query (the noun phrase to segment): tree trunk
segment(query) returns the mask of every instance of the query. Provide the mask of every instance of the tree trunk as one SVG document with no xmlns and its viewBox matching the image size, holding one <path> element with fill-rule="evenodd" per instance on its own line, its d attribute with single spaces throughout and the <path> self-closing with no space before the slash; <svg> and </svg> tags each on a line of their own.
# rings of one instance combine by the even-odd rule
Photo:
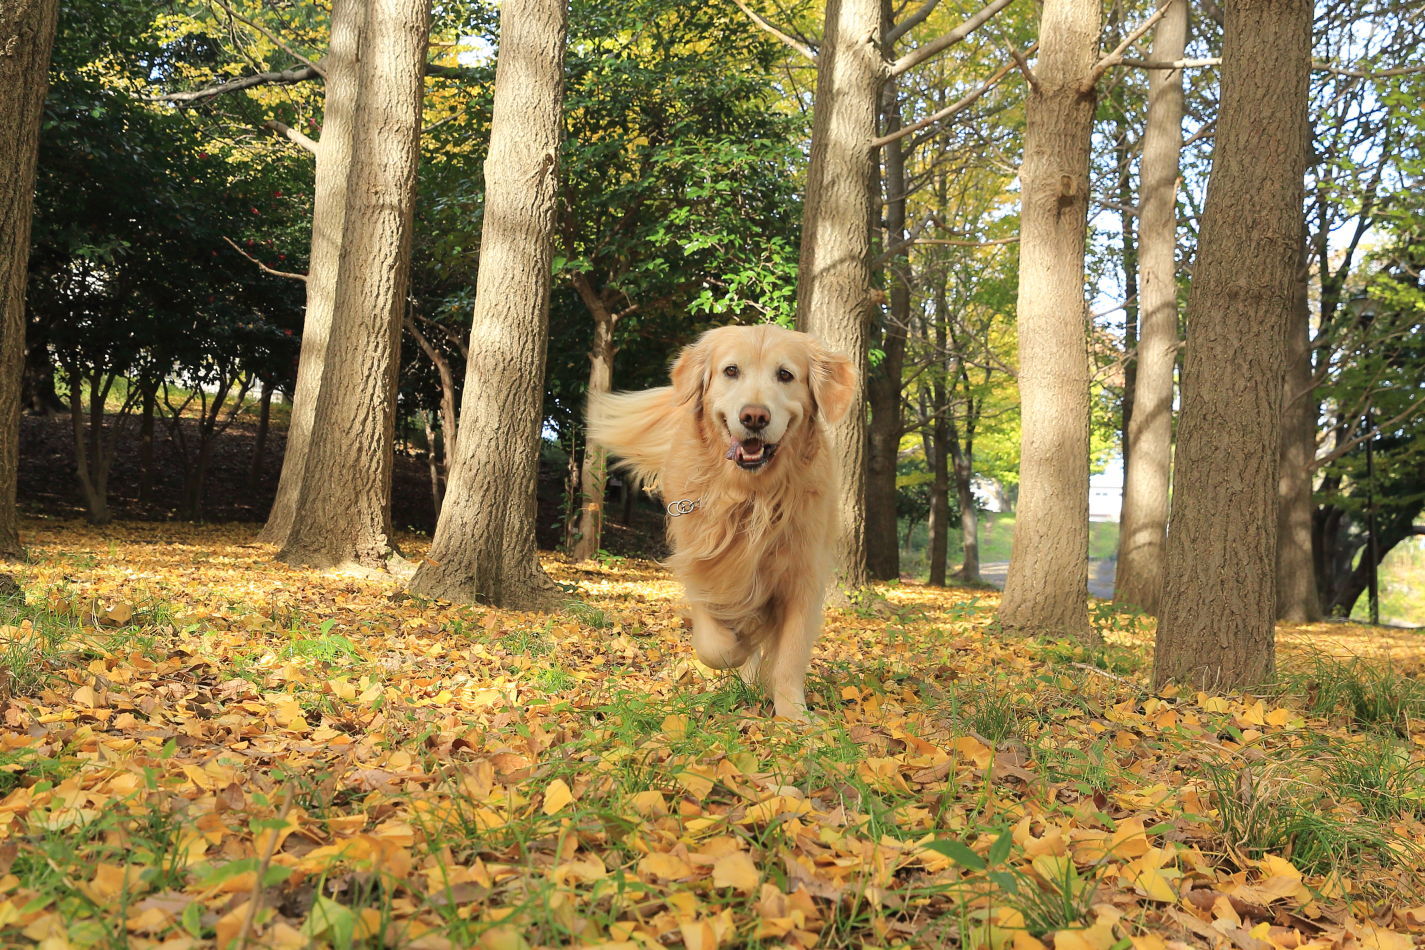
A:
<svg viewBox="0 0 1425 950">
<path fill-rule="evenodd" d="M 587 560 L 597 554 L 601 547 L 607 477 L 607 456 L 603 448 L 586 441 L 580 471 L 577 522 L 567 545 L 571 557 L 577 561 Z M 590 370 L 587 391 L 589 395 L 611 392 L 615 349 L 613 340 L 616 318 L 600 295 L 596 292 L 584 274 L 577 274 L 574 279 L 576 289 L 594 319 L 594 337 L 590 355 Z"/>
<path fill-rule="evenodd" d="M 963 554 L 961 567 L 956 573 L 960 579 L 970 582 L 980 582 L 980 563 L 978 545 L 978 521 L 973 489 L 973 432 L 967 432 L 962 449 L 959 435 L 952 426 L 950 446 L 952 454 L 955 485 L 960 516 Z"/>
<path fill-rule="evenodd" d="M 290 532 L 278 558 L 289 563 L 327 567 L 353 562 L 369 567 L 384 567 L 394 552 L 391 536 L 389 504 L 392 472 L 396 378 L 402 319 L 405 310 L 430 5 L 428 0 L 371 0 L 360 48 L 360 84 L 355 112 L 362 118 L 354 132 L 341 245 L 341 265 L 317 405 L 300 492 Z"/>
<path fill-rule="evenodd" d="M 1084 265 L 1090 140 L 1095 99 L 1091 78 L 1099 37 L 1098 0 L 1046 0 L 1041 20 L 1040 53 L 1026 109 L 1023 163 L 1020 174 L 1022 201 L 1018 307 L 1019 379 L 1022 418 L 1021 483 L 1012 557 L 998 617 L 1009 628 L 1092 640 L 1087 612 L 1089 411 L 1089 372 L 1087 309 L 1084 297 Z"/>
<path fill-rule="evenodd" d="M 1173 376 L 1177 360 L 1178 324 L 1176 269 L 1176 195 L 1182 137 L 1183 96 L 1182 71 L 1149 71 L 1149 99 L 1140 176 L 1138 341 L 1132 413 L 1127 425 L 1124 490 L 1114 598 L 1156 616 L 1159 610 L 1162 592 L 1171 473 Z M 1167 0 L 1168 8 L 1155 30 L 1152 58 L 1174 60 L 1182 58 L 1189 26 L 1186 0 Z"/>
<path fill-rule="evenodd" d="M 434 511 L 438 520 L 443 504 L 445 490 L 443 477 L 437 453 L 438 438 L 430 413 L 422 413 L 424 420 L 424 433 L 426 444 L 426 456 Z"/>
<path fill-rule="evenodd" d="M 1285 344 L 1285 363 L 1278 485 L 1278 531 L 1276 561 L 1276 617 L 1290 622 L 1309 623 L 1322 619 L 1312 547 L 1312 526 L 1314 510 L 1311 467 L 1316 449 L 1317 407 L 1312 363 L 1310 317 L 1305 254 L 1296 274 L 1292 309 Z"/>
<path fill-rule="evenodd" d="M 892 256 L 887 266 L 889 306 L 882 322 L 882 360 L 866 382 L 870 413 L 867 448 L 866 503 L 866 554 L 868 578 L 879 580 L 895 580 L 900 577 L 899 548 L 897 541 L 898 505 L 897 471 L 902 430 L 902 376 L 911 311 L 911 266 L 908 252 L 903 250 Z M 886 214 L 885 242 L 888 248 L 904 243 L 906 236 L 906 213 L 907 187 L 904 150 L 898 141 L 883 148 L 883 174 Z M 896 82 L 886 81 L 881 91 L 884 134 L 892 134 L 903 126 Z"/>
<path fill-rule="evenodd" d="M 139 473 L 138 496 L 140 501 L 152 501 L 155 470 L 155 419 L 157 407 L 157 390 L 160 382 L 154 380 L 146 380 L 140 383 L 142 387 L 139 432 Z"/>
<path fill-rule="evenodd" d="M 366 15 L 367 0 L 332 0 L 330 44 L 322 65 L 326 73 L 322 128 L 316 158 L 311 243 L 306 288 L 306 303 L 297 373 L 280 475 L 271 511 L 258 539 L 281 547 L 287 542 L 301 491 L 321 388 L 341 265 L 348 178 L 351 168 L 356 106 L 360 82 L 359 54 Z"/>
<path fill-rule="evenodd" d="M 1278 471 L 1285 338 L 1292 311 L 1301 244 L 1312 7 L 1306 0 L 1242 0 L 1226 6 L 1220 107 L 1213 164 L 1188 305 L 1188 337 L 1183 373 L 1177 462 L 1163 604 L 1157 635 L 1154 681 L 1184 680 L 1212 689 L 1259 685 L 1273 675 Z"/>
<path fill-rule="evenodd" d="M 259 487 L 265 472 L 267 443 L 270 429 L 271 406 L 276 386 L 272 381 L 264 379 L 260 398 L 258 426 L 255 437 L 249 481 L 253 488 Z"/>
<path fill-rule="evenodd" d="M 945 387 L 936 385 L 932 399 L 934 418 L 924 439 L 927 460 L 932 478 L 929 519 L 929 558 L 928 583 L 933 586 L 945 586 L 947 577 L 949 512 L 948 425 L 945 416 Z"/>
<path fill-rule="evenodd" d="M 552 257 L 561 131 L 566 10 L 565 0 L 507 0 L 503 3 L 489 154 L 486 163 L 486 201 L 477 292 L 460 422 L 462 429 L 449 487 L 430 552 L 414 576 L 410 589 L 425 596 L 522 608 L 545 606 L 555 590 L 538 563 L 535 540 L 536 496 L 549 306 L 549 276 Z"/>
<path fill-rule="evenodd" d="M 100 385 L 100 379 L 97 375 L 90 380 L 88 406 L 85 405 L 84 378 L 76 369 L 69 373 L 69 390 L 71 426 L 75 455 L 77 476 L 88 519 L 91 523 L 101 525 L 113 520 L 109 509 L 107 485 L 109 464 L 106 455 L 106 440 L 102 438 L 105 416 L 104 387 Z"/>
<path fill-rule="evenodd" d="M 814 335 L 832 349 L 845 352 L 858 372 L 850 411 L 831 431 L 840 489 L 841 537 L 837 545 L 838 583 L 848 589 L 866 585 L 866 423 L 864 386 L 872 305 L 869 226 L 875 198 L 873 158 L 868 144 L 876 135 L 879 88 L 885 71 L 878 41 L 881 29 L 880 0 L 827 0 L 824 42 L 820 50 L 799 264 L 797 328 Z"/>
<path fill-rule="evenodd" d="M 0 560 L 21 557 L 16 503 L 21 395 L 25 361 L 25 305 L 35 173 L 43 104 L 47 87 L 47 73 L 57 16 L 58 0 L 17 0 L 0 9 L 0 256 L 0 368 Z"/>
</svg>

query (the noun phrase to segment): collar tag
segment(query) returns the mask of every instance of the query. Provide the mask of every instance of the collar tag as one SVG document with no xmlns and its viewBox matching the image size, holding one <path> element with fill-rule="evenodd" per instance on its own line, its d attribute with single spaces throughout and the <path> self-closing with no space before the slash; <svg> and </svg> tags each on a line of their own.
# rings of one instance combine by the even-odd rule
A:
<svg viewBox="0 0 1425 950">
<path fill-rule="evenodd" d="M 702 507 L 702 499 L 679 499 L 668 502 L 665 506 L 666 513 L 671 517 L 676 517 L 689 514 Z"/>
</svg>

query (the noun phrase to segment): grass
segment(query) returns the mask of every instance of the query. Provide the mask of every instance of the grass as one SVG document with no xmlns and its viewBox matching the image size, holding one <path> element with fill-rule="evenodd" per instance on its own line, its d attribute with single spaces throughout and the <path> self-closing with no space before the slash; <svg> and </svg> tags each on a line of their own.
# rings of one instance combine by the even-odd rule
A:
<svg viewBox="0 0 1425 950">
<path fill-rule="evenodd" d="M 999 513 L 981 511 L 979 519 L 979 556 L 982 564 L 1009 561 L 1016 518 L 1013 512 Z M 928 569 L 928 526 L 923 523 L 915 526 L 910 532 L 908 545 L 903 544 L 901 549 L 902 573 L 918 578 L 924 578 Z M 1090 522 L 1090 559 L 1095 560 L 1113 557 L 1117 552 L 1118 524 L 1109 522 Z M 961 535 L 957 528 L 952 528 L 947 539 L 947 561 L 953 571 L 963 560 L 963 547 Z M 900 526 L 900 537 L 906 539 L 905 524 Z"/>
<path fill-rule="evenodd" d="M 772 721 L 764 692 L 693 663 L 671 585 L 634 562 L 579 573 L 551 561 L 554 577 L 583 585 L 563 610 L 544 616 L 393 598 L 389 588 L 273 567 L 244 540 L 191 552 L 121 540 L 102 559 L 78 568 L 91 528 L 39 534 L 30 604 L 13 604 L 5 624 L 54 639 L 44 674 L 0 707 L 10 728 L 0 738 L 0 859 L 13 844 L 10 890 L 0 891 L 0 944 L 64 939 L 97 947 L 178 941 L 232 943 L 254 892 L 264 894 L 253 945 L 562 947 L 601 942 L 738 947 L 989 946 L 1125 946 L 1149 934 L 1199 945 L 1175 914 L 1194 913 L 1185 891 L 1256 885 L 1268 856 L 1291 861 L 1318 893 L 1314 937 L 1368 906 L 1377 926 L 1397 926 L 1391 908 L 1416 905 L 1410 873 L 1425 832 L 1425 755 L 1414 740 L 1420 700 L 1412 665 L 1291 657 L 1273 696 L 1160 696 L 1147 689 L 1146 620 L 1100 608 L 1093 618 L 1109 642 L 1101 648 L 1001 634 L 993 623 L 994 594 L 890 585 L 829 616 L 807 686 L 819 720 L 806 728 Z M 1296 927 L 1306 903 L 1292 898 L 1242 925 Z M 122 626 L 89 605 L 137 604 Z M 1132 882 L 1158 873 L 1152 900 Z M 1160 861 L 1144 872 L 1129 865 L 1147 853 Z"/>
</svg>

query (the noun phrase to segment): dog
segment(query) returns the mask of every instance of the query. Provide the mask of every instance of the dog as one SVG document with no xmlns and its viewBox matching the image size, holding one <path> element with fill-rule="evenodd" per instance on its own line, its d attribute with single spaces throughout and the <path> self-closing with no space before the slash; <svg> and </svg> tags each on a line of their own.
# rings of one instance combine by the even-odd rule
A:
<svg viewBox="0 0 1425 950">
<path fill-rule="evenodd" d="M 806 722 L 805 678 L 813 645 L 820 631 L 824 593 L 832 575 L 839 528 L 837 486 L 828 428 L 847 414 L 856 391 L 856 372 L 847 356 L 830 351 L 812 336 L 770 325 L 713 328 L 681 351 L 671 369 L 671 386 L 642 391 L 591 395 L 588 407 L 588 438 L 619 459 L 619 466 L 637 482 L 660 493 L 669 516 L 667 530 L 672 553 L 665 563 L 684 586 L 691 613 L 693 647 L 700 660 L 714 669 L 738 669 L 743 679 L 768 691 L 777 716 Z"/>
</svg>

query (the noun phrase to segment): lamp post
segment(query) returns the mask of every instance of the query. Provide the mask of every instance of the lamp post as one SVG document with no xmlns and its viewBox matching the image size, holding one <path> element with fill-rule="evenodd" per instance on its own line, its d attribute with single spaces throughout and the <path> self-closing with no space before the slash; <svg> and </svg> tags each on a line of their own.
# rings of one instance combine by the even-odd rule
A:
<svg viewBox="0 0 1425 950">
<path fill-rule="evenodd" d="M 1367 544 L 1364 556 L 1368 559 L 1368 593 L 1369 617 L 1371 625 L 1379 625 L 1378 542 L 1376 524 L 1374 445 L 1377 435 L 1375 420 L 1375 410 L 1368 393 L 1366 409 L 1363 420 L 1367 428 L 1365 442 L 1367 477 Z M 1374 303 L 1366 292 L 1357 292 L 1348 303 L 1348 307 L 1355 317 L 1358 325 L 1366 325 L 1372 322 L 1376 314 Z"/>
</svg>

